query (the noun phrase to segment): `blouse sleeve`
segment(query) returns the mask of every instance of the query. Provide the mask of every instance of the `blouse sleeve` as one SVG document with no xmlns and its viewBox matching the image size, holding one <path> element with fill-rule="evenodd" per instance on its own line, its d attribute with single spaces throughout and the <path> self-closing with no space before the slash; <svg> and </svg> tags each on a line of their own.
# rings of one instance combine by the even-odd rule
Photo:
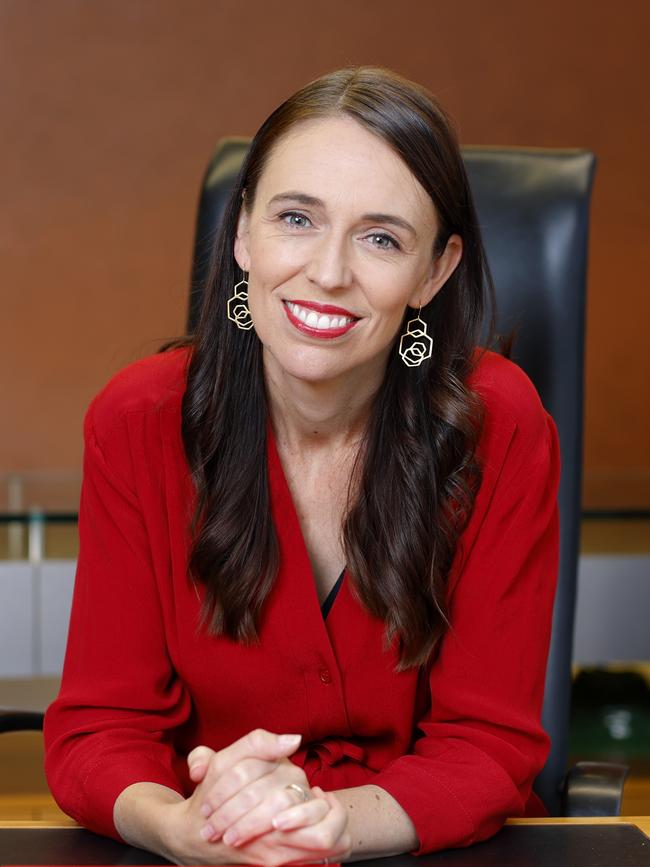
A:
<svg viewBox="0 0 650 867">
<path fill-rule="evenodd" d="M 156 782 L 182 792 L 178 772 L 181 763 L 171 743 L 171 732 L 189 716 L 189 698 L 173 671 L 167 651 L 161 610 L 144 522 L 134 490 L 128 443 L 118 424 L 103 435 L 114 465 L 110 466 L 95 429 L 93 403 L 86 417 L 84 428 L 84 472 L 79 519 L 80 548 L 61 693 L 47 711 L 44 729 L 47 779 L 55 799 L 64 811 L 93 831 L 120 839 L 113 822 L 113 804 L 122 790 L 138 781 Z"/>
<path fill-rule="evenodd" d="M 559 530 L 557 500 L 560 463 L 556 425 L 543 408 L 529 381 L 522 404 L 518 406 L 496 470 L 490 463 L 494 456 L 488 452 L 482 488 L 477 497 L 475 512 L 465 533 L 461 562 L 451 575 L 450 626 L 429 675 L 431 710 L 419 722 L 412 752 L 393 761 L 371 781 L 385 789 L 398 801 L 414 823 L 421 844 L 415 854 L 476 843 L 497 832 L 507 817 L 522 815 L 535 778 L 546 762 L 549 740 L 540 723 L 557 572 Z"/>
</svg>

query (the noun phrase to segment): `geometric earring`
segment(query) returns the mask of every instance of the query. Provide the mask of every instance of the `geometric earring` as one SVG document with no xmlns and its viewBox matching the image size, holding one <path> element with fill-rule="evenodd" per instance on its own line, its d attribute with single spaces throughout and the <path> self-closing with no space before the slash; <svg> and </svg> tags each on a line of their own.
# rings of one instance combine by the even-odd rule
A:
<svg viewBox="0 0 650 867">
<path fill-rule="evenodd" d="M 242 330 L 249 330 L 254 326 L 248 305 L 248 282 L 246 278 L 246 272 L 244 272 L 244 277 L 240 282 L 235 285 L 233 294 L 229 299 L 227 303 L 227 316 L 232 321 Z"/>
<path fill-rule="evenodd" d="M 419 313 L 421 310 L 421 305 L 417 316 L 409 321 L 407 325 L 406 331 L 401 337 L 398 351 L 405 365 L 409 367 L 417 367 L 432 356 L 433 342 L 427 331 L 427 324 L 420 318 Z"/>
</svg>

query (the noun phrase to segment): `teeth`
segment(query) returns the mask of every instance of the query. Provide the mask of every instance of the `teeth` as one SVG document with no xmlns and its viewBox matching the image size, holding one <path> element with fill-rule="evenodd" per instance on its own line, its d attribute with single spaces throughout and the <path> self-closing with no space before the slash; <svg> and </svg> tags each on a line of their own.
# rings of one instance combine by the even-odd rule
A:
<svg viewBox="0 0 650 867">
<path fill-rule="evenodd" d="M 342 316 L 338 317 L 321 314 L 321 316 L 312 310 L 309 310 L 294 303 L 287 301 L 286 303 L 292 313 L 304 323 L 311 327 L 321 330 L 327 330 L 345 327 L 354 321 L 354 318 Z"/>
</svg>

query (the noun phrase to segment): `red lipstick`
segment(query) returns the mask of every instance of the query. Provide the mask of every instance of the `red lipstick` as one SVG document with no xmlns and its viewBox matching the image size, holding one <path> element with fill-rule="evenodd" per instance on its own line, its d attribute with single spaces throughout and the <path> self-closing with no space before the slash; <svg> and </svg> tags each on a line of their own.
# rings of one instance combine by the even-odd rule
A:
<svg viewBox="0 0 650 867">
<path fill-rule="evenodd" d="M 324 314 L 329 314 L 357 319 L 355 315 L 348 310 L 343 308 L 328 304 L 323 304 L 313 301 L 308 301 L 296 299 L 283 299 L 308 309 L 312 309 L 316 312 Z"/>
<path fill-rule="evenodd" d="M 308 336 L 323 339 L 332 339 L 344 335 L 354 327 L 359 319 L 355 318 L 344 326 L 337 328 L 320 329 L 310 326 L 305 323 L 293 313 L 285 300 L 283 307 L 290 322 L 297 330 Z M 329 314 L 349 317 L 353 316 L 349 312 L 337 307 L 330 305 L 321 305 L 314 302 L 303 302 L 296 301 L 291 302 L 323 314 Z"/>
</svg>

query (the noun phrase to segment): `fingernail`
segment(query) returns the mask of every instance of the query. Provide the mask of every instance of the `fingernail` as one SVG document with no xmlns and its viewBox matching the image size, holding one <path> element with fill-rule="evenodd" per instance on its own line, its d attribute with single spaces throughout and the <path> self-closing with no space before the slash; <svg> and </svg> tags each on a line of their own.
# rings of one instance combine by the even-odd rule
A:
<svg viewBox="0 0 650 867">
<path fill-rule="evenodd" d="M 214 829 L 211 824 L 207 824 L 200 830 L 200 836 L 206 841 L 210 839 L 214 833 Z"/>
<path fill-rule="evenodd" d="M 278 738 L 278 743 L 281 748 L 286 748 L 293 747 L 298 745 L 301 739 L 301 735 L 291 734 L 293 735 L 280 735 Z"/>
<path fill-rule="evenodd" d="M 231 846 L 236 846 L 239 842 L 240 838 L 236 831 L 228 830 L 224 835 L 222 839 L 225 844 Z"/>
<path fill-rule="evenodd" d="M 200 811 L 202 816 L 206 818 L 209 816 L 212 811 L 212 810 L 209 804 L 205 803 L 201 806 Z"/>
</svg>

